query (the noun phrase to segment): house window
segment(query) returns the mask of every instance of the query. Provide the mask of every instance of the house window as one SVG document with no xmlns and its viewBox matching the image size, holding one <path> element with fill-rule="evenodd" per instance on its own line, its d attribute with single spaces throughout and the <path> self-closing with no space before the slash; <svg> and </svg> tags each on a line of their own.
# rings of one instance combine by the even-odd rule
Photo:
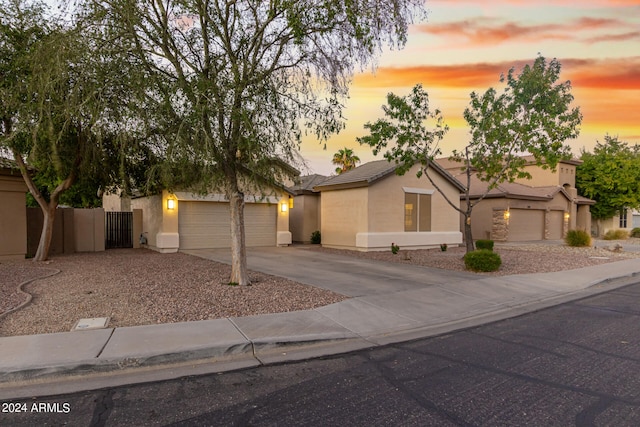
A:
<svg viewBox="0 0 640 427">
<path fill-rule="evenodd" d="M 431 195 L 427 194 L 405 193 L 404 218 L 405 232 L 419 231 L 423 232 L 427 231 L 431 231 Z"/>
<path fill-rule="evenodd" d="M 623 209 L 620 214 L 619 219 L 619 228 L 627 228 L 627 210 L 625 209 Z"/>
</svg>

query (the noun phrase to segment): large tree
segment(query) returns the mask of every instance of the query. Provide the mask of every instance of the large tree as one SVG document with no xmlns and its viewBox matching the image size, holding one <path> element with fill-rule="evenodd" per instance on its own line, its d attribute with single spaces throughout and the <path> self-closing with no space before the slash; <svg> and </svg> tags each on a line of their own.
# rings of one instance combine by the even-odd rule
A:
<svg viewBox="0 0 640 427">
<path fill-rule="evenodd" d="M 431 183 L 464 218 L 464 233 L 467 252 L 474 249 L 471 227 L 471 211 L 498 184 L 506 181 L 511 182 L 518 178 L 531 178 L 525 168 L 526 162 L 522 154 L 532 154 L 536 164 L 545 168 L 555 168 L 559 160 L 570 156 L 570 148 L 564 141 L 577 137 L 582 117 L 579 108 L 570 107 L 573 100 L 570 81 L 558 82 L 561 65 L 556 59 L 549 61 L 539 56 L 532 65 L 526 65 L 518 75 L 513 67 L 499 82 L 507 82 L 501 93 L 491 87 L 483 94 L 471 93 L 471 102 L 464 112 L 464 116 L 470 128 L 471 139 L 464 149 L 454 151 L 451 158 L 459 163 L 466 176 L 464 203 L 459 200 L 449 200 L 433 180 L 428 169 L 433 159 L 441 153 L 438 143 L 446 131 L 438 111 L 429 112 L 427 95 L 418 84 L 409 98 L 400 98 L 392 94 L 388 95 L 388 106 L 383 107 L 388 120 L 381 119 L 374 123 L 365 124 L 371 135 L 359 138 L 360 143 L 370 145 L 376 153 L 386 150 L 383 157 L 398 163 L 397 173 L 404 174 L 415 164 L 421 164 L 419 175 L 425 174 Z M 472 200 L 470 196 L 471 178 L 474 174 L 487 185 L 482 194 Z M 436 119 L 437 127 L 432 132 L 427 129 L 423 121 L 430 117 Z"/>
<path fill-rule="evenodd" d="M 244 191 L 264 191 L 286 171 L 274 158 L 292 162 L 303 135 L 307 133 L 323 138 L 343 128 L 341 101 L 347 96 L 349 84 L 355 67 L 370 65 L 384 42 L 400 48 L 405 42 L 408 25 L 417 13 L 423 13 L 424 0 L 322 0 L 291 1 L 287 0 L 93 0 L 92 5 L 94 15 L 106 25 L 113 44 L 121 44 L 130 56 L 140 63 L 139 73 L 144 76 L 135 95 L 140 96 L 149 128 L 158 129 L 159 150 L 165 157 L 170 173 L 159 171 L 169 189 L 181 187 L 204 192 L 216 189 L 223 191 L 230 202 L 232 267 L 230 282 L 248 285 L 244 236 Z"/>
<path fill-rule="evenodd" d="M 606 135 L 603 143 L 598 141 L 592 153 L 583 150 L 581 154 L 582 164 L 577 167 L 576 176 L 576 187 L 580 193 L 597 201 L 591 208 L 591 213 L 594 219 L 598 220 L 610 218 L 627 208 L 640 208 L 640 146 L 630 146 L 617 137 Z"/>
<path fill-rule="evenodd" d="M 34 261 L 42 261 L 48 258 L 56 210 L 63 194 L 83 176 L 98 179 L 104 184 L 113 180 L 106 171 L 107 147 L 117 146 L 118 128 L 112 124 L 113 118 L 120 117 L 119 99 L 123 96 L 117 91 L 124 76 L 115 72 L 120 69 L 106 61 L 89 28 L 81 21 L 55 17 L 42 6 L 22 0 L 11 0 L 0 7 L 0 48 L 2 52 L 1 72 L 3 77 L 0 95 L 2 99 L 0 146 L 11 154 L 21 171 L 27 187 L 44 214 L 43 228 Z"/>
</svg>

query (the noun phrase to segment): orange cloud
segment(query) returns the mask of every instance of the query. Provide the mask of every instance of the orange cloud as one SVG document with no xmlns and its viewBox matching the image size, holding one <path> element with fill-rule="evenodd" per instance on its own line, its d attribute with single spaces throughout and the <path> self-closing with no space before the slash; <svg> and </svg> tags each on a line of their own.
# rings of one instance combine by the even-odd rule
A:
<svg viewBox="0 0 640 427">
<path fill-rule="evenodd" d="M 538 42 L 542 40 L 581 40 L 580 33 L 584 31 L 592 31 L 605 28 L 613 28 L 618 29 L 632 26 L 630 24 L 618 19 L 584 17 L 565 23 L 554 23 L 534 25 L 523 25 L 516 22 L 495 23 L 496 20 L 481 17 L 477 18 L 440 24 L 423 24 L 416 26 L 417 30 L 423 33 L 439 36 L 451 40 L 463 40 L 470 45 L 493 45 L 505 42 Z M 607 41 L 606 39 L 590 38 L 587 42 L 592 43 L 602 41 Z"/>
<path fill-rule="evenodd" d="M 475 88 L 479 89 L 499 85 L 499 76 L 508 72 L 511 67 L 515 68 L 517 73 L 525 64 L 529 64 L 533 61 L 520 60 L 491 63 L 474 63 L 451 65 L 426 65 L 403 67 L 380 67 L 375 74 L 360 74 L 355 77 L 354 86 L 370 88 L 409 87 L 421 82 L 425 88 Z M 578 87 L 602 89 L 616 89 L 635 90 L 640 89 L 640 57 L 634 57 L 596 60 L 592 59 L 560 59 L 563 68 L 560 80 L 571 80 L 573 86 Z"/>
</svg>

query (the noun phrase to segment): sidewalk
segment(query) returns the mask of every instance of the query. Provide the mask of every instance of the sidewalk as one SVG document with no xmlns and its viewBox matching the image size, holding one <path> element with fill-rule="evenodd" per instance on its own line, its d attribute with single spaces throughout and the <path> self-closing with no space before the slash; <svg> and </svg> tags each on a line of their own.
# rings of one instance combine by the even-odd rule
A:
<svg viewBox="0 0 640 427">
<path fill-rule="evenodd" d="M 295 258 L 286 274 L 289 278 L 340 292 L 353 297 L 340 303 L 305 311 L 194 322 L 92 330 L 51 334 L 0 338 L 0 399 L 71 392 L 86 388 L 96 388 L 236 369 L 341 353 L 440 334 L 522 314 L 636 282 L 640 273 L 640 259 L 633 259 L 574 270 L 553 273 L 489 277 L 402 265 L 329 257 L 321 260 L 302 251 L 288 253 Z M 282 276 L 282 251 L 261 250 L 248 253 L 250 269 L 274 273 L 269 269 L 278 269 Z M 225 251 L 202 251 L 198 256 L 224 261 Z M 354 271 L 358 271 L 362 279 L 354 280 Z"/>
</svg>

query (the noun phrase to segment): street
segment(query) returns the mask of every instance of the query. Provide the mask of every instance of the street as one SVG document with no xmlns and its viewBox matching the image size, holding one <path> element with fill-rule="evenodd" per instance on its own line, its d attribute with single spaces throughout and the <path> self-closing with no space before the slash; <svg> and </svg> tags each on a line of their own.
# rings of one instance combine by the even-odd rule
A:
<svg viewBox="0 0 640 427">
<path fill-rule="evenodd" d="M 58 396 L 1 402 L 0 425 L 24 426 L 43 425 L 99 426 L 158 425 L 258 426 L 262 425 L 359 426 L 364 425 L 507 426 L 640 426 L 640 287 L 639 283 L 602 294 L 510 319 L 441 336 L 326 358 L 225 373 Z"/>
</svg>

